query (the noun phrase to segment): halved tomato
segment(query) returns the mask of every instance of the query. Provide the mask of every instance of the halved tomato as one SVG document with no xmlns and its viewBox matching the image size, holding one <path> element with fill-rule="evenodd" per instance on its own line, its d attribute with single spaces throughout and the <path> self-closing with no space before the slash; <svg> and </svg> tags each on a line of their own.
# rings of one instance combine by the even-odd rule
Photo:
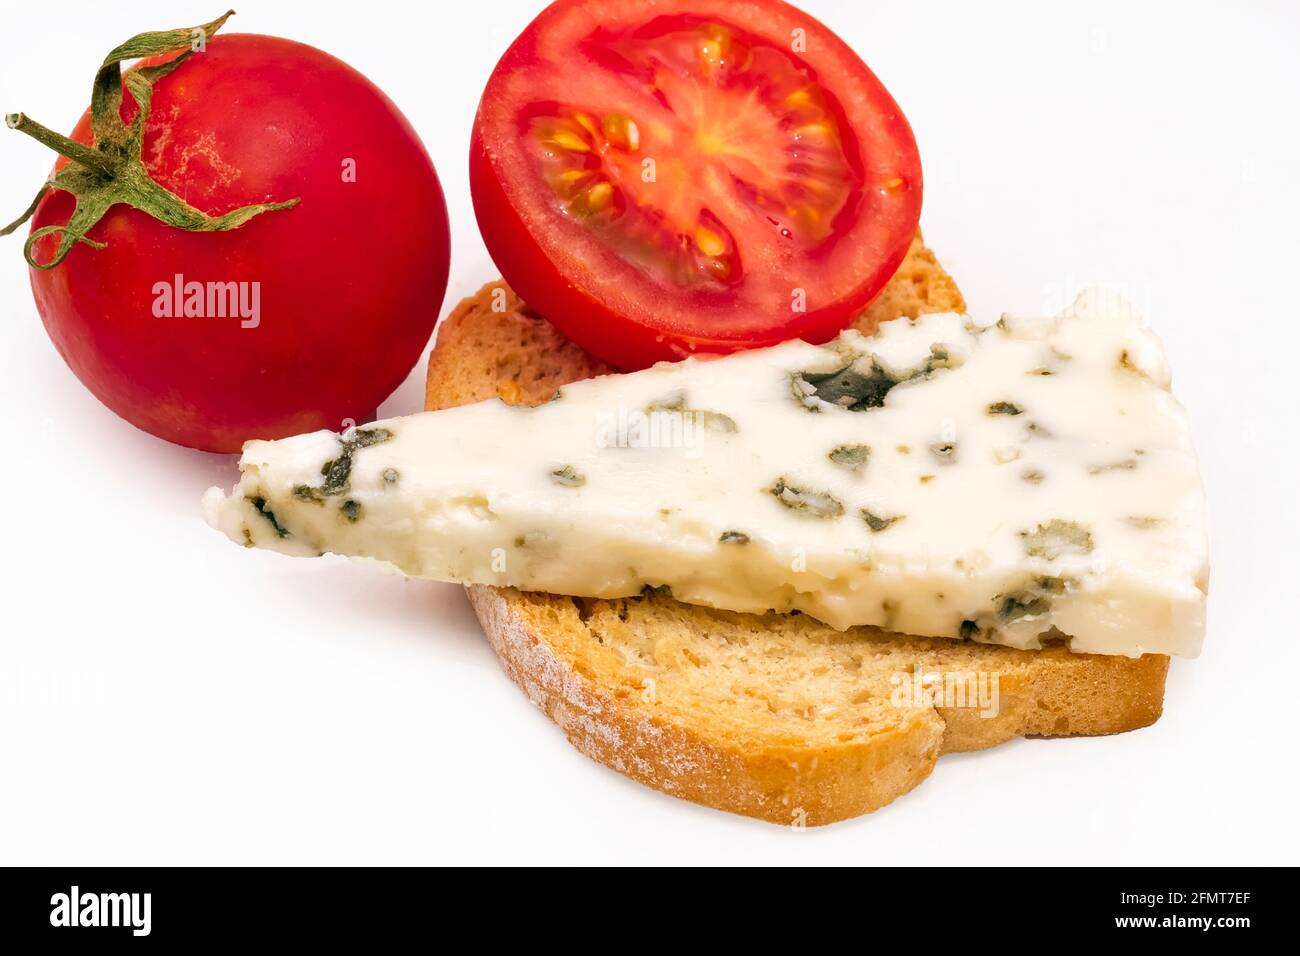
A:
<svg viewBox="0 0 1300 956">
<path fill-rule="evenodd" d="M 799 337 L 822 342 L 852 322 L 898 268 L 917 227 L 922 197 L 921 164 L 908 122 L 886 89 L 846 44 L 814 18 L 778 0 L 558 0 L 529 25 L 505 53 L 488 82 L 475 120 L 470 168 L 474 206 L 488 250 L 514 291 L 578 344 L 615 366 L 632 369 L 699 351 L 725 352 Z"/>
</svg>

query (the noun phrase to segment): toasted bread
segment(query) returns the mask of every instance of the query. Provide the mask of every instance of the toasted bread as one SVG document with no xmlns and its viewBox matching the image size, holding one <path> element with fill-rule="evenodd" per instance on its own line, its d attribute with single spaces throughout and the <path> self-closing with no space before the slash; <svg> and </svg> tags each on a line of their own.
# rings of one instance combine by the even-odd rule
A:
<svg viewBox="0 0 1300 956">
<path fill-rule="evenodd" d="M 658 594 L 619 600 L 583 599 L 473 585 L 469 599 L 507 673 L 563 731 L 578 750 L 620 772 L 672 795 L 735 813 L 795 826 L 827 824 L 877 809 L 919 784 L 942 753 L 983 749 L 1018 736 L 1100 735 L 1135 729 L 1154 722 L 1161 714 L 1168 657 L 1150 654 L 1137 659 L 1075 654 L 1062 647 L 1036 652 L 936 638 L 918 638 L 861 626 L 842 633 L 801 615 L 740 614 L 687 605 Z M 438 409 L 496 397 L 511 403 L 541 403 L 564 384 L 613 371 L 575 346 L 498 281 L 461 303 L 441 324 L 427 377 L 427 408 Z M 854 325 L 868 334 L 886 319 L 966 308 L 959 292 L 918 236 L 895 277 Z"/>
</svg>

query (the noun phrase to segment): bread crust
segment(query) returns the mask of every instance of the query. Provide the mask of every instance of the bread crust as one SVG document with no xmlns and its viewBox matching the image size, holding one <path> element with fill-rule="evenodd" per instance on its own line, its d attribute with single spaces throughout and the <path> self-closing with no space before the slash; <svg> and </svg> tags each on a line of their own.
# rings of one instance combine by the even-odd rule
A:
<svg viewBox="0 0 1300 956">
<path fill-rule="evenodd" d="M 916 712 L 866 742 L 829 749 L 768 743 L 764 746 L 740 748 L 710 732 L 709 724 L 665 718 L 635 689 L 620 696 L 617 685 L 594 677 L 552 642 L 553 631 L 533 611 L 546 597 L 480 585 L 468 587 L 470 600 L 487 637 L 508 675 L 563 732 L 576 749 L 606 766 L 668 794 L 730 812 L 793 826 L 816 826 L 875 810 L 911 789 L 930 773 L 940 752 L 944 729 L 938 715 Z"/>
<path fill-rule="evenodd" d="M 1106 735 L 1147 726 L 1160 717 L 1169 658 L 1151 654 L 1138 659 L 1073 654 L 1062 647 L 1039 652 L 883 634 L 873 628 L 855 628 L 848 634 L 923 666 L 998 674 L 999 705 L 994 716 L 968 706 L 912 706 L 895 708 L 887 723 L 843 740 L 799 736 L 787 726 L 745 726 L 744 735 L 687 707 L 670 707 L 641 693 L 636 673 L 611 656 L 594 656 L 593 639 L 581 629 L 581 610 L 572 599 L 476 585 L 468 589 L 473 608 L 506 672 L 586 756 L 651 787 L 714 808 L 795 827 L 829 824 L 878 809 L 922 782 L 942 753 L 980 750 L 1019 736 Z M 427 408 L 438 409 L 494 397 L 523 405 L 545 401 L 563 384 L 612 371 L 580 350 L 524 305 L 502 282 L 494 282 L 461 303 L 440 326 L 427 377 Z M 868 334 L 887 319 L 939 311 L 965 311 L 962 296 L 918 235 L 896 276 L 854 326 Z M 717 623 L 706 609 L 675 605 L 685 625 Z M 766 626 L 760 617 L 727 614 L 727 627 L 746 620 L 750 631 Z"/>
</svg>

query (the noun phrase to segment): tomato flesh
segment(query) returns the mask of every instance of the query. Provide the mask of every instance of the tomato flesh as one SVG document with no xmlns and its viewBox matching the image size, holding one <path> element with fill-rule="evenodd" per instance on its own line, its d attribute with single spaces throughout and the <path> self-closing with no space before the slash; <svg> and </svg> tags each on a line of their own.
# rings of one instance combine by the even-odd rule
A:
<svg viewBox="0 0 1300 956">
<path fill-rule="evenodd" d="M 765 1 L 670 0 L 652 7 L 629 1 L 559 0 L 512 44 L 488 83 L 476 122 L 470 169 L 476 210 L 488 249 L 515 290 L 578 343 L 615 366 L 636 367 L 698 351 L 728 351 L 800 336 L 824 340 L 848 324 L 883 286 L 905 254 L 919 219 L 922 175 L 914 141 L 900 110 L 866 67 L 828 28 L 784 3 Z"/>
</svg>

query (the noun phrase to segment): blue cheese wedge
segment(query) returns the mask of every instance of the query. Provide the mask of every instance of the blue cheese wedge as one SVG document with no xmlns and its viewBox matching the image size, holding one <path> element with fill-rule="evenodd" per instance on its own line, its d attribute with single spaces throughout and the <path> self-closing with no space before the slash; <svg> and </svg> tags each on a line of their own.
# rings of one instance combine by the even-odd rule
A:
<svg viewBox="0 0 1300 956">
<path fill-rule="evenodd" d="M 797 341 L 722 358 L 689 361 L 572 384 L 540 407 L 511 407 L 497 401 L 382 421 L 341 434 L 326 432 L 246 444 L 234 492 L 211 489 L 204 500 L 208 522 L 239 543 L 299 555 L 334 553 L 388 562 L 409 576 L 607 598 L 664 588 L 684 602 L 744 612 L 803 612 L 840 629 L 856 625 L 1034 649 L 1061 642 L 1078 653 L 1197 655 L 1203 635 L 1208 569 L 1204 495 L 1185 413 L 1170 393 L 1170 374 L 1160 344 L 1132 311 L 1111 296 L 1088 292 L 1059 317 L 1035 321 L 1009 317 L 982 329 L 960 314 L 939 314 L 885 323 L 872 338 L 848 331 L 824 347 Z"/>
</svg>

